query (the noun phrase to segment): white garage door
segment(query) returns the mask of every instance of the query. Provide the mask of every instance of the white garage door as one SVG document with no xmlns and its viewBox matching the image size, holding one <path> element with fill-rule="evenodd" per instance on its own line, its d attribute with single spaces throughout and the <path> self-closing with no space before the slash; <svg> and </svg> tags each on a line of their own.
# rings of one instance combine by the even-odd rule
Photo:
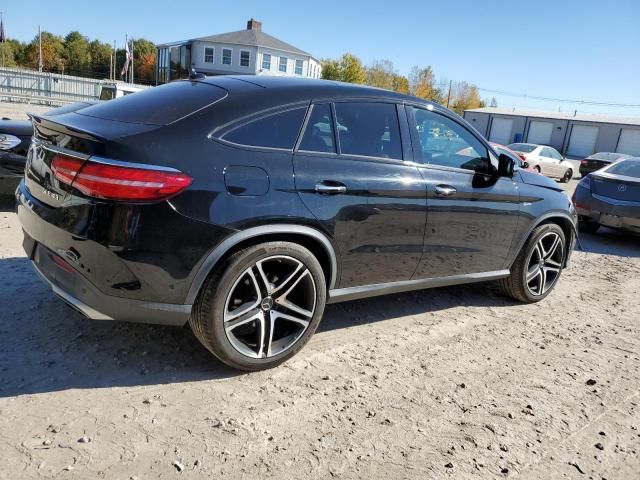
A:
<svg viewBox="0 0 640 480">
<path fill-rule="evenodd" d="M 599 128 L 594 126 L 573 125 L 572 129 L 567 154 L 575 156 L 580 156 L 585 157 L 594 153 L 594 150 Z"/>
<path fill-rule="evenodd" d="M 640 130 L 630 129 L 622 129 L 616 151 L 622 153 L 640 156 Z"/>
<path fill-rule="evenodd" d="M 527 142 L 536 144 L 549 145 L 550 143 L 553 126 L 553 122 L 533 121 L 530 124 L 529 131 L 527 137 Z"/>
<path fill-rule="evenodd" d="M 511 134 L 513 123 L 512 119 L 497 118 L 493 118 L 491 126 L 491 130 L 489 139 L 493 142 L 504 145 L 511 143 Z"/>
</svg>

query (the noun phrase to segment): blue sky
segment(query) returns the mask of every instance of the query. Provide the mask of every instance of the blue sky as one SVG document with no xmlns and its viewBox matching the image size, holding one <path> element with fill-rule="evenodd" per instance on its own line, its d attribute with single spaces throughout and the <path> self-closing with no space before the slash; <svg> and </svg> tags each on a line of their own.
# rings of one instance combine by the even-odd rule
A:
<svg viewBox="0 0 640 480">
<path fill-rule="evenodd" d="M 62 35 L 74 29 L 104 41 L 123 43 L 125 34 L 147 38 L 158 43 L 242 29 L 251 16 L 262 21 L 264 31 L 322 58 L 339 56 L 346 51 L 354 53 L 367 64 L 376 59 L 391 59 L 400 73 L 407 74 L 413 65 L 432 65 L 438 78 L 445 80 L 467 80 L 485 89 L 546 97 L 639 105 L 635 108 L 611 107 L 542 101 L 481 91 L 484 98 L 496 97 L 500 107 L 510 107 L 600 113 L 640 116 L 640 4 L 640 0 L 614 0 L 444 1 L 413 0 L 409 1 L 336 1 L 306 2 L 302 0 L 256 1 L 252 0 L 185 2 L 158 0 L 150 2 L 111 0 L 101 2 L 79 1 L 26 0 L 21 2 L 11 0 L 1 2 L 7 36 L 24 40 L 33 39 L 38 27 Z"/>
</svg>

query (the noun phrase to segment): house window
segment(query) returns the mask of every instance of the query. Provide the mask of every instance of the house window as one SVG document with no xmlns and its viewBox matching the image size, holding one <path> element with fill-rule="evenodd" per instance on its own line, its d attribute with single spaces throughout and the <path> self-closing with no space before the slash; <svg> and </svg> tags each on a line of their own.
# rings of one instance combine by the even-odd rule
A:
<svg viewBox="0 0 640 480">
<path fill-rule="evenodd" d="M 204 62 L 207 63 L 214 63 L 214 48 L 210 47 L 205 47 L 204 52 Z"/>
<path fill-rule="evenodd" d="M 230 49 L 223 49 L 222 56 L 222 64 L 225 65 L 231 65 L 232 63 L 232 50 Z"/>
<path fill-rule="evenodd" d="M 303 61 L 301 60 L 296 60 L 295 63 L 295 74 L 298 75 L 302 75 L 303 73 Z"/>
<path fill-rule="evenodd" d="M 287 57 L 283 57 L 281 56 L 279 60 L 279 71 L 282 72 L 286 73 L 287 71 L 287 61 L 288 61 Z"/>
<path fill-rule="evenodd" d="M 263 54 L 262 69 L 265 70 L 270 70 L 271 68 L 271 55 L 266 53 Z"/>
<path fill-rule="evenodd" d="M 244 50 L 240 52 L 240 66 L 243 67 L 249 67 L 250 63 L 250 52 Z"/>
</svg>

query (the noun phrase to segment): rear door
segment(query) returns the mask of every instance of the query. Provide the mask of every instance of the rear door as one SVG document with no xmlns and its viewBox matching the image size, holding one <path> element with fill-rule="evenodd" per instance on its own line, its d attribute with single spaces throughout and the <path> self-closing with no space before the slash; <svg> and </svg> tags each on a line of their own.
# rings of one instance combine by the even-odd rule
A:
<svg viewBox="0 0 640 480">
<path fill-rule="evenodd" d="M 553 157 L 551 149 L 547 147 L 543 147 L 540 152 L 540 160 L 541 164 L 542 172 L 548 176 L 552 176 L 557 177 L 559 174 L 559 168 L 558 163 Z"/>
<path fill-rule="evenodd" d="M 426 188 L 418 169 L 409 162 L 404 161 L 405 155 L 412 158 L 406 117 L 399 117 L 397 104 L 371 101 L 334 103 L 316 103 L 308 115 L 304 131 L 294 153 L 295 186 L 303 202 L 338 245 L 342 272 L 338 285 L 341 288 L 411 279 L 421 255 L 426 217 Z"/>
<path fill-rule="evenodd" d="M 511 178 L 499 178 L 491 174 L 497 163 L 497 159 L 492 159 L 487 146 L 464 125 L 451 117 L 425 109 L 408 107 L 409 121 L 413 136 L 414 156 L 427 186 L 427 202 L 428 208 L 424 250 L 415 278 L 430 278 L 498 271 L 504 268 L 520 213 L 518 188 Z M 434 131 L 446 133 L 438 136 L 432 135 Z"/>
</svg>

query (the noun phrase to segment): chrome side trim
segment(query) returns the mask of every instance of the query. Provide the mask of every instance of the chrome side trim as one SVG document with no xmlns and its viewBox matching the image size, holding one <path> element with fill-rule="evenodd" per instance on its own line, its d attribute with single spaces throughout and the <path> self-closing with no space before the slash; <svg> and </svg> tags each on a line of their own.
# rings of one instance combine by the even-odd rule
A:
<svg viewBox="0 0 640 480">
<path fill-rule="evenodd" d="M 86 160 L 91 156 L 74 151 L 65 148 L 46 144 L 34 136 L 32 139 L 32 145 L 55 153 L 60 153 L 70 157 L 77 158 L 82 160 Z"/>
<path fill-rule="evenodd" d="M 278 224 L 253 227 L 234 234 L 227 238 L 222 242 L 207 256 L 198 270 L 195 276 L 187 296 L 185 300 L 185 304 L 194 304 L 201 287 L 209 274 L 215 266 L 229 250 L 242 241 L 255 237 L 271 234 L 283 234 L 290 233 L 306 235 L 320 242 L 328 255 L 330 260 L 331 268 L 329 286 L 330 289 L 334 287 L 336 282 L 337 262 L 336 255 L 332 245 L 326 236 L 317 230 L 306 226 L 291 224 Z"/>
<path fill-rule="evenodd" d="M 504 278 L 510 275 L 510 271 L 508 269 L 497 271 L 480 273 L 456 275 L 452 276 L 411 280 L 362 286 L 330 290 L 327 303 L 335 303 L 376 296 L 422 289 L 438 287 L 493 280 Z"/>
<path fill-rule="evenodd" d="M 170 167 L 138 163 L 121 161 L 98 156 L 92 156 L 88 158 L 92 162 L 108 165 L 142 169 L 147 170 L 181 173 L 180 170 Z"/>
</svg>

